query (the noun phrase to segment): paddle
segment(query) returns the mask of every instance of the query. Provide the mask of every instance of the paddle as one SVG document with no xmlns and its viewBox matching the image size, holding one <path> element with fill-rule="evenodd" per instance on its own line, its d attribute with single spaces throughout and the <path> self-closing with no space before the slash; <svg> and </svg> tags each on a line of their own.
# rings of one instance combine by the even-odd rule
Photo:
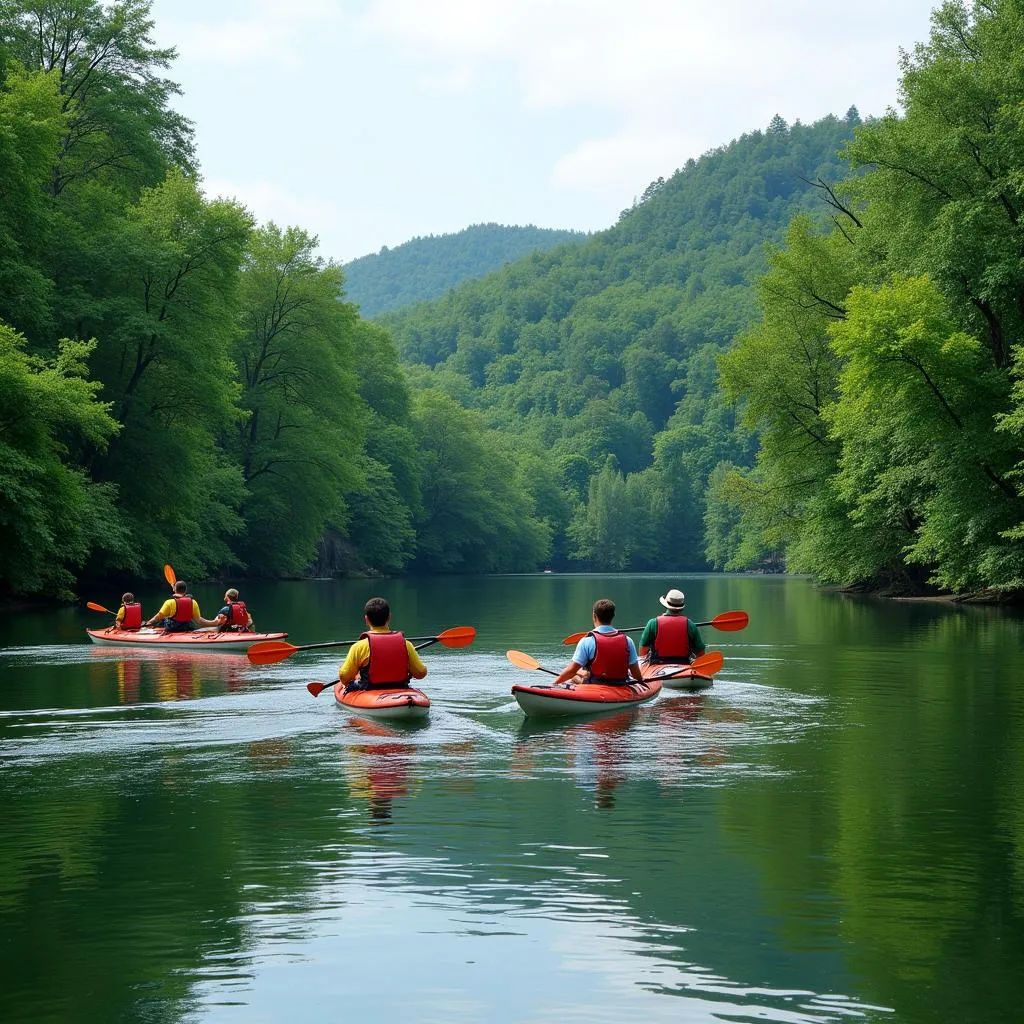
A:
<svg viewBox="0 0 1024 1024">
<path fill-rule="evenodd" d="M 459 648 L 469 646 L 475 636 L 475 627 L 454 627 L 434 637 L 424 638 L 409 638 L 424 641 L 415 645 L 415 649 L 419 650 L 438 642 L 445 646 Z M 326 688 L 333 687 L 336 683 L 309 682 L 306 686 L 309 693 L 316 697 Z M 347 643 L 354 643 L 357 641 L 350 641 Z"/>
<path fill-rule="evenodd" d="M 88 601 L 85 606 L 91 610 L 111 615 L 115 615 L 117 614 L 104 606 L 92 601 Z"/>
<path fill-rule="evenodd" d="M 721 613 L 711 620 L 696 623 L 697 627 L 706 626 L 711 626 L 721 631 L 738 631 L 744 629 L 749 624 L 749 614 L 743 611 L 733 611 Z M 565 637 L 563 641 L 563 645 L 574 645 L 589 633 L 581 632 Z M 645 628 L 642 626 L 626 628 L 618 631 L 626 633 L 639 632 Z"/>
<path fill-rule="evenodd" d="M 687 666 L 682 666 L 683 671 L 688 668 L 702 675 L 710 676 L 722 669 L 724 662 L 723 654 L 719 651 L 712 651 L 700 656 Z M 661 675 L 655 675 L 647 678 L 655 678 L 661 680 L 675 678 L 684 673 L 680 671 Z"/>
<path fill-rule="evenodd" d="M 251 663 L 258 664 L 271 664 L 284 660 L 299 651 L 342 646 L 350 646 L 359 641 L 356 639 L 297 646 L 281 641 L 266 641 L 254 644 L 246 652 Z M 451 628 L 435 636 L 407 637 L 410 642 L 439 642 L 448 647 L 459 648 L 469 646 L 474 640 L 476 631 L 474 627 L 461 626 Z"/>
<path fill-rule="evenodd" d="M 557 677 L 560 673 L 543 666 L 533 658 L 523 652 L 515 650 L 507 650 L 506 655 L 511 663 L 518 668 L 526 670 L 536 670 L 544 672 Z"/>
<path fill-rule="evenodd" d="M 176 575 L 173 569 L 169 564 L 165 564 L 163 568 L 164 576 L 169 586 L 173 589 L 177 581 Z"/>
</svg>

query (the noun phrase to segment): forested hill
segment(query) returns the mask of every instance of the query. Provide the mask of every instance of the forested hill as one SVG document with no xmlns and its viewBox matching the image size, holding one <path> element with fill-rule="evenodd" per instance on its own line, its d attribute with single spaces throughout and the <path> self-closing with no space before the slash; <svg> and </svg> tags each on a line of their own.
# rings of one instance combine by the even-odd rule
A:
<svg viewBox="0 0 1024 1024">
<path fill-rule="evenodd" d="M 487 223 L 474 225 L 456 233 L 417 237 L 395 248 L 383 247 L 379 253 L 364 256 L 344 265 L 346 299 L 358 306 L 363 317 L 370 317 L 417 302 L 435 298 L 465 281 L 481 277 L 534 251 L 551 249 L 562 244 L 580 242 L 588 237 L 584 232 Z"/>
<path fill-rule="evenodd" d="M 839 154 L 860 119 L 853 107 L 845 117 L 789 126 L 777 116 L 767 130 L 754 132 L 687 164 L 666 180 L 657 179 L 613 227 L 576 246 L 530 256 L 445 296 L 383 317 L 420 384 L 440 385 L 464 404 L 485 411 L 494 426 L 515 432 L 518 447 L 542 453 L 542 464 L 554 475 L 537 484 L 538 510 L 554 528 L 554 562 L 606 568 L 694 568 L 707 565 L 703 540 L 704 495 L 708 478 L 719 462 L 750 464 L 755 446 L 720 396 L 715 359 L 756 316 L 755 282 L 766 267 L 766 242 L 780 242 L 791 219 L 805 210 L 824 220 L 828 211 L 822 186 L 849 174 Z"/>
</svg>

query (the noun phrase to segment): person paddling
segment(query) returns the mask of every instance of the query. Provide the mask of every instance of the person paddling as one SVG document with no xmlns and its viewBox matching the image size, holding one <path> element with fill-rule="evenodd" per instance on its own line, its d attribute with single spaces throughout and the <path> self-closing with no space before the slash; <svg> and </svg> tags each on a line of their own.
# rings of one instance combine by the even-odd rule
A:
<svg viewBox="0 0 1024 1024">
<path fill-rule="evenodd" d="M 685 594 L 677 589 L 671 589 L 658 600 L 666 608 L 666 613 L 650 619 L 644 628 L 640 638 L 640 655 L 651 663 L 689 663 L 693 658 L 704 654 L 706 649 L 697 625 L 684 614 Z"/>
<path fill-rule="evenodd" d="M 238 590 L 230 587 L 224 594 L 225 605 L 220 610 L 213 621 L 220 632 L 229 631 L 253 631 L 253 619 L 244 602 L 240 600 Z"/>
<path fill-rule="evenodd" d="M 615 615 L 615 604 L 609 599 L 601 598 L 594 603 L 592 611 L 593 630 L 578 642 L 572 660 L 555 680 L 554 685 L 570 681 L 603 683 L 625 685 L 631 678 L 642 683 L 643 679 L 639 666 L 637 651 L 631 638 L 615 629 L 611 624 Z"/>
<path fill-rule="evenodd" d="M 185 581 L 179 580 L 174 584 L 172 597 L 165 601 L 158 612 L 150 619 L 145 622 L 146 626 L 153 626 L 159 622 L 167 632 L 181 632 L 194 630 L 201 625 L 213 625 L 213 622 L 202 619 L 198 603 L 188 592 L 188 586 Z"/>
<path fill-rule="evenodd" d="M 391 630 L 391 609 L 385 598 L 375 597 L 368 600 L 364 607 L 364 621 L 369 628 L 351 648 L 339 672 L 339 679 L 349 689 L 383 688 L 408 685 L 411 679 L 424 679 L 428 671 L 412 644 L 406 640 L 403 633 Z"/>
<path fill-rule="evenodd" d="M 141 603 L 136 601 L 133 593 L 125 592 L 121 599 L 121 605 L 115 617 L 115 627 L 122 630 L 131 631 L 138 630 L 143 624 Z"/>
</svg>

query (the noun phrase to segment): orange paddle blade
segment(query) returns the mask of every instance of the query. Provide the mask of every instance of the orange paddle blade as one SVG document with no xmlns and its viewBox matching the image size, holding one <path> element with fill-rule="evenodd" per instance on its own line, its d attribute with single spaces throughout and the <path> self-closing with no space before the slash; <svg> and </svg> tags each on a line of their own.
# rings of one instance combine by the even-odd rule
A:
<svg viewBox="0 0 1024 1024">
<path fill-rule="evenodd" d="M 709 624 L 715 628 L 722 631 L 737 631 L 745 629 L 749 622 L 749 615 L 744 611 L 732 611 L 718 614 Z"/>
<path fill-rule="evenodd" d="M 586 636 L 589 634 L 585 632 L 579 632 L 568 636 L 562 641 L 563 645 L 575 645 Z"/>
<path fill-rule="evenodd" d="M 509 650 L 505 653 L 508 659 L 515 667 L 527 670 L 536 670 L 541 669 L 540 664 L 535 659 L 521 651 Z"/>
<path fill-rule="evenodd" d="M 690 667 L 701 674 L 708 675 L 712 675 L 717 672 L 723 667 L 724 659 L 722 652 L 718 651 L 709 652 L 697 658 L 691 663 Z"/>
<path fill-rule="evenodd" d="M 247 649 L 246 654 L 250 662 L 254 664 L 272 664 L 284 660 L 301 648 L 295 646 L 284 641 L 265 641 L 254 644 Z"/>
<path fill-rule="evenodd" d="M 89 601 L 85 603 L 88 609 L 108 614 L 115 614 L 107 608 L 95 602 Z"/>
<path fill-rule="evenodd" d="M 173 569 L 169 564 L 165 564 L 163 568 L 164 576 L 169 586 L 173 589 L 177 581 L 175 573 Z"/>
<path fill-rule="evenodd" d="M 332 683 L 314 682 L 310 682 L 306 684 L 306 688 L 312 696 L 317 697 L 324 690 L 334 685 Z"/>
<path fill-rule="evenodd" d="M 440 643 L 444 646 L 454 648 L 461 648 L 466 647 L 472 644 L 476 635 L 475 627 L 461 626 L 451 628 L 439 634 L 436 639 Z"/>
</svg>

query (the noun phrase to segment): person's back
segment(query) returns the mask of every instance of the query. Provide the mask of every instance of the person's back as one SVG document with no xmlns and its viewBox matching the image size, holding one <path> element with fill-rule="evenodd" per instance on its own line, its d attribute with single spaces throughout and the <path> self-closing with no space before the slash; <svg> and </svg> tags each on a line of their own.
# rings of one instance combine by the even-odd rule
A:
<svg viewBox="0 0 1024 1024">
<path fill-rule="evenodd" d="M 651 663 L 678 662 L 689 663 L 694 657 L 704 653 L 705 646 L 697 626 L 684 614 L 685 596 L 679 589 L 671 589 L 659 599 L 666 612 L 649 620 L 640 637 L 640 655 Z"/>
<path fill-rule="evenodd" d="M 179 579 L 174 585 L 172 597 L 165 601 L 158 612 L 151 619 L 147 620 L 146 625 L 155 625 L 159 620 L 166 632 L 181 632 L 194 630 L 202 621 L 198 603 L 188 592 L 188 584 Z"/>
<path fill-rule="evenodd" d="M 238 590 L 230 587 L 224 594 L 225 605 L 221 608 L 213 621 L 220 631 L 251 631 L 253 627 L 253 621 L 246 604 L 240 600 Z"/>
<path fill-rule="evenodd" d="M 143 623 L 141 603 L 136 601 L 133 593 L 127 592 L 122 595 L 121 605 L 115 617 L 115 625 L 122 630 L 131 631 L 139 630 Z"/>
<path fill-rule="evenodd" d="M 632 640 L 612 626 L 615 613 L 615 605 L 610 599 L 600 599 L 594 603 L 592 611 L 593 629 L 579 641 L 570 663 L 555 680 L 555 685 L 573 680 L 580 682 L 589 680 L 613 684 L 627 685 L 631 678 L 638 681 L 643 680 L 638 665 L 638 656 Z"/>
<path fill-rule="evenodd" d="M 412 679 L 423 679 L 428 673 L 413 645 L 401 633 L 390 629 L 391 612 L 388 602 L 382 598 L 370 598 L 364 607 L 364 621 L 368 628 L 351 648 L 345 661 L 339 670 L 339 679 L 349 688 L 385 688 L 408 685 Z"/>
</svg>

